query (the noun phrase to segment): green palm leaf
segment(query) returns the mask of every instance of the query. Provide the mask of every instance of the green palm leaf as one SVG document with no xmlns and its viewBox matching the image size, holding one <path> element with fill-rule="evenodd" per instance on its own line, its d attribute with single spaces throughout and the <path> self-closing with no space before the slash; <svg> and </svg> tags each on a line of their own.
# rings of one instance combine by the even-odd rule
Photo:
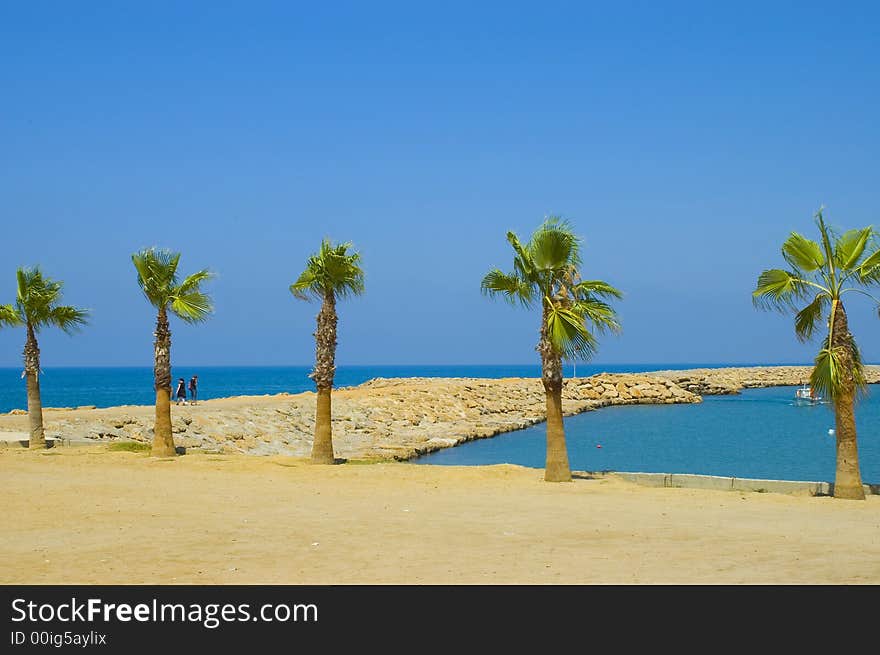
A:
<svg viewBox="0 0 880 655">
<path fill-rule="evenodd" d="M 823 311 L 829 300 L 829 295 L 823 292 L 816 295 L 813 301 L 797 313 L 795 320 L 796 337 L 802 342 L 806 342 L 811 339 L 815 330 L 822 318 Z"/>
<path fill-rule="evenodd" d="M 581 298 L 590 295 L 620 299 L 624 296 L 622 292 L 606 282 L 599 280 L 584 280 L 574 285 L 571 289 L 572 295 L 576 298 Z"/>
<path fill-rule="evenodd" d="M 70 335 L 86 324 L 89 314 L 87 310 L 80 309 L 70 306 L 55 306 L 49 311 L 46 317 L 45 323 L 59 328 Z"/>
<path fill-rule="evenodd" d="M 834 248 L 834 254 L 835 262 L 839 269 L 846 271 L 856 268 L 856 266 L 863 253 L 868 242 L 873 233 L 873 227 L 866 227 L 866 228 L 850 230 L 844 233 L 836 242 Z"/>
<path fill-rule="evenodd" d="M 527 246 L 527 250 L 536 269 L 543 271 L 555 271 L 580 266 L 579 239 L 573 232 L 569 223 L 557 217 L 549 217 L 532 236 Z"/>
<path fill-rule="evenodd" d="M 175 291 L 176 295 L 186 294 L 198 290 L 201 284 L 210 280 L 214 279 L 215 275 L 207 269 L 203 269 L 186 277 L 183 282 L 179 285 Z"/>
<path fill-rule="evenodd" d="M 528 308 L 534 301 L 534 289 L 522 278 L 514 274 L 507 274 L 497 269 L 492 269 L 483 279 L 480 290 L 486 295 L 499 295 L 514 304 L 518 303 Z"/>
<path fill-rule="evenodd" d="M 595 352 L 596 338 L 588 332 L 584 324 L 584 316 L 572 309 L 552 305 L 547 314 L 547 328 L 550 341 L 556 351 L 568 359 L 583 358 L 588 358 Z"/>
<path fill-rule="evenodd" d="M 829 398 L 833 399 L 836 395 L 841 383 L 841 373 L 843 365 L 840 359 L 840 353 L 828 348 L 822 348 L 817 355 L 814 362 L 814 368 L 810 377 L 810 384 L 818 393 Z"/>
<path fill-rule="evenodd" d="M 830 349 L 827 337 L 815 359 L 814 366 L 810 379 L 810 385 L 821 394 L 835 401 L 844 387 L 844 376 L 848 373 L 845 365 L 846 349 L 840 346 Z M 851 336 L 848 344 L 852 357 L 852 369 L 850 373 L 855 390 L 860 396 L 865 394 L 867 387 L 867 382 L 864 372 L 864 367 L 859 348 Z"/>
<path fill-rule="evenodd" d="M 811 272 L 820 268 L 824 265 L 825 261 L 822 251 L 818 243 L 804 237 L 796 232 L 792 232 L 782 247 L 782 253 L 785 260 L 797 270 L 805 272 Z"/>
<path fill-rule="evenodd" d="M 779 269 L 769 269 L 760 274 L 756 288 L 752 295 L 755 305 L 766 309 L 774 308 L 784 311 L 790 309 L 797 300 L 802 299 L 807 292 L 809 287 L 806 282 L 795 273 Z"/>
<path fill-rule="evenodd" d="M 858 269 L 858 273 L 859 281 L 863 283 L 877 282 L 880 281 L 880 249 L 875 247 L 863 261 Z"/>
<path fill-rule="evenodd" d="M 213 306 L 210 297 L 199 291 L 189 291 L 172 297 L 169 306 L 172 312 L 183 321 L 189 323 L 197 323 L 205 321 L 213 311 Z"/>
<path fill-rule="evenodd" d="M 308 293 L 313 291 L 313 289 L 320 289 L 317 284 L 315 271 L 310 267 L 301 273 L 297 280 L 291 284 L 289 288 L 292 294 L 300 300 L 310 300 Z"/>
<path fill-rule="evenodd" d="M 582 317 L 582 320 L 588 322 L 600 333 L 610 332 L 618 334 L 621 330 L 621 326 L 618 320 L 616 312 L 611 306 L 604 302 L 593 298 L 589 298 L 576 301 L 572 306 L 572 311 L 576 314 Z"/>
<path fill-rule="evenodd" d="M 0 305 L 0 327 L 4 326 L 18 326 L 22 324 L 22 320 L 18 312 L 14 306 L 10 304 Z"/>
</svg>

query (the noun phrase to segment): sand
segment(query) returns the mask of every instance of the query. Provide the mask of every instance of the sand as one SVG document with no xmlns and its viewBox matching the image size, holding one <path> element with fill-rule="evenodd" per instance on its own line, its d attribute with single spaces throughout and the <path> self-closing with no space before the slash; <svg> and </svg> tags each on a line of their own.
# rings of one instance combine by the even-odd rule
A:
<svg viewBox="0 0 880 655">
<path fill-rule="evenodd" d="M 31 452 L 24 449 L 0 449 L 0 481 L 4 493 L 0 521 L 0 584 L 799 584 L 880 584 L 880 496 L 869 496 L 865 502 L 780 494 L 642 487 L 621 480 L 578 478 L 570 483 L 545 483 L 540 470 L 508 465 L 477 467 L 424 466 L 406 462 L 317 466 L 293 457 L 201 454 L 161 460 L 138 453 L 107 452 L 105 445 Z"/>
</svg>

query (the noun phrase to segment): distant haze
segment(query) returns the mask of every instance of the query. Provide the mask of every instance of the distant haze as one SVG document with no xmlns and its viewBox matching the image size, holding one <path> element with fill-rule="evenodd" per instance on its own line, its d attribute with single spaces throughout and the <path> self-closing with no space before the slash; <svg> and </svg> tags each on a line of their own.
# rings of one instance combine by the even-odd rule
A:
<svg viewBox="0 0 880 655">
<path fill-rule="evenodd" d="M 830 224 L 846 229 L 880 222 L 880 204 L 880 53 L 878 5 L 801 3 L 773 8 L 766 3 L 507 3 L 337 3 L 238 3 L 227 4 L 5 3 L 0 10 L 0 144 L 0 303 L 14 302 L 16 266 L 37 264 L 65 284 L 67 302 L 93 310 L 92 323 L 73 339 L 51 330 L 40 337 L 44 366 L 151 366 L 154 313 L 137 288 L 130 253 L 151 244 L 180 250 L 184 274 L 209 266 L 219 277 L 205 288 L 215 297 L 216 315 L 195 328 L 172 320 L 175 365 L 308 365 L 312 360 L 315 306 L 294 299 L 287 290 L 323 237 L 352 241 L 363 256 L 367 295 L 339 303 L 339 364 L 526 363 L 536 361 L 538 314 L 481 297 L 479 280 L 492 267 L 511 268 L 507 229 L 525 237 L 550 213 L 567 216 L 584 238 L 584 277 L 608 280 L 626 293 L 618 307 L 624 333 L 602 337 L 596 363 L 780 362 L 809 363 L 818 346 L 795 341 L 792 317 L 756 311 L 749 296 L 762 269 L 783 266 L 779 245 L 793 229 L 815 239 L 812 214 L 825 203 Z M 880 361 L 880 322 L 867 299 L 854 296 L 848 306 L 853 331 L 867 361 Z M 19 366 L 25 332 L 0 329 L 0 366 Z"/>
</svg>

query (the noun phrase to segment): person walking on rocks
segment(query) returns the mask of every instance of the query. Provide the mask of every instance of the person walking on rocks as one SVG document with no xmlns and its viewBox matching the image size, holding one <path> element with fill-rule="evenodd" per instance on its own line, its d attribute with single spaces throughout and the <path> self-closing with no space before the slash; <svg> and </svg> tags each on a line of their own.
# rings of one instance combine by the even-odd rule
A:
<svg viewBox="0 0 880 655">
<path fill-rule="evenodd" d="M 184 378 L 179 378 L 177 387 L 176 392 L 176 404 L 186 403 L 186 393 L 185 382 Z"/>
<path fill-rule="evenodd" d="M 195 405 L 197 401 L 197 394 L 198 376 L 194 374 L 190 379 L 188 387 L 190 395 L 190 404 Z"/>
</svg>

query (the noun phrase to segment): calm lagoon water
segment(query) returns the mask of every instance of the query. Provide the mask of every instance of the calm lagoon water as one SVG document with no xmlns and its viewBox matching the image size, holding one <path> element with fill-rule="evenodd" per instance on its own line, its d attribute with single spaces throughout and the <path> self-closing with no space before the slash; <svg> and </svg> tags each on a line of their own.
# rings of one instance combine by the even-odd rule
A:
<svg viewBox="0 0 880 655">
<path fill-rule="evenodd" d="M 833 481 L 835 470 L 835 439 L 827 432 L 835 427 L 831 405 L 795 406 L 793 402 L 796 386 L 745 390 L 739 396 L 706 396 L 700 405 L 648 405 L 609 407 L 566 418 L 565 423 L 570 465 L 573 470 L 686 473 L 765 479 L 816 481 Z M 530 428 L 456 446 L 413 460 L 419 464 L 474 465 L 509 463 L 542 469 L 545 462 L 545 425 L 540 424 Z M 880 389 L 871 384 L 869 395 L 857 404 L 856 413 L 862 478 L 865 483 L 880 483 Z"/>
</svg>

